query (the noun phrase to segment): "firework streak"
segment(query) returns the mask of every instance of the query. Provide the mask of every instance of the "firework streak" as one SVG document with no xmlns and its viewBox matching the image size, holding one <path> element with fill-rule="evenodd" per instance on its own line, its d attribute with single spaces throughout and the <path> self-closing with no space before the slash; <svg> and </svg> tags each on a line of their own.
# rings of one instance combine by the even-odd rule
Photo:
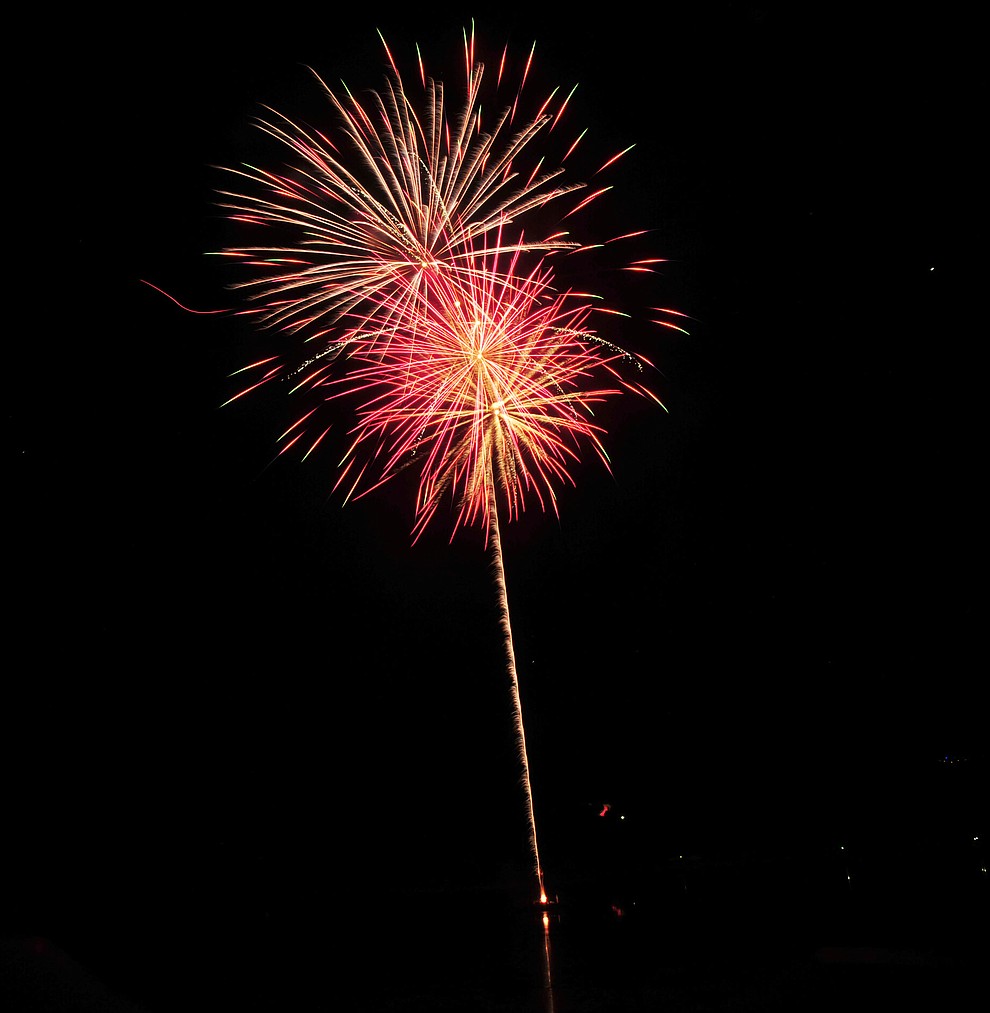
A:
<svg viewBox="0 0 990 1013">
<path fill-rule="evenodd" d="M 445 499 L 454 504 L 454 529 L 479 522 L 487 534 L 497 586 L 534 865 L 542 903 L 546 903 L 506 591 L 497 500 L 511 521 L 531 502 L 557 510 L 556 486 L 569 482 L 582 448 L 590 448 L 609 467 L 592 406 L 624 391 L 656 397 L 637 379 L 623 379 L 622 366 L 650 364 L 608 342 L 590 325 L 593 313 L 615 313 L 589 295 L 558 286 L 548 258 L 585 249 L 560 225 L 610 188 L 562 183 L 562 167 L 546 171 L 531 149 L 560 123 L 569 99 L 552 93 L 530 118 L 519 113 L 533 52 L 504 111 L 483 125 L 481 96 L 485 70 L 475 59 L 473 33 L 465 36 L 466 97 L 451 120 L 443 86 L 429 79 L 419 61 L 419 106 L 411 97 L 386 46 L 392 73 L 384 90 L 361 101 L 345 89 L 340 97 L 319 81 L 340 122 L 334 135 L 298 125 L 273 111 L 258 125 L 290 151 L 291 164 L 278 172 L 249 167 L 231 171 L 239 186 L 222 192 L 231 218 L 265 232 L 270 244 L 232 247 L 223 254 L 251 268 L 251 277 L 238 285 L 248 297 L 244 312 L 261 325 L 300 338 L 300 348 L 244 367 L 253 378 L 231 401 L 275 379 L 289 380 L 292 392 L 311 404 L 281 438 L 283 452 L 294 446 L 308 456 L 321 444 L 330 426 L 321 424 L 321 405 L 344 398 L 356 401 L 354 423 L 337 482 L 345 499 L 361 497 L 410 467 L 419 475 L 412 538 L 418 539 Z M 628 270 L 650 271 L 653 259 L 625 264 Z M 566 147 L 560 165 L 572 154 L 581 136 Z M 494 85 L 503 88 L 504 53 Z M 524 224 L 540 238 L 526 238 Z"/>
</svg>

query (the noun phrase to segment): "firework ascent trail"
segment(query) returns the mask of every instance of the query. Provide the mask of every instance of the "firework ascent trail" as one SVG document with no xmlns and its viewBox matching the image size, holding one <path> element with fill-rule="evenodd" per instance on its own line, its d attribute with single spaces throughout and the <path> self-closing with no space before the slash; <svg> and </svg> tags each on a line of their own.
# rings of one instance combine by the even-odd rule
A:
<svg viewBox="0 0 990 1013">
<path fill-rule="evenodd" d="M 490 518 L 489 535 L 493 566 L 499 599 L 500 622 L 503 630 L 507 669 L 509 675 L 519 758 L 530 833 L 530 843 L 539 890 L 539 902 L 546 905 L 547 900 L 540 857 L 525 732 L 513 641 L 500 535 L 494 477 L 488 480 Z"/>
</svg>

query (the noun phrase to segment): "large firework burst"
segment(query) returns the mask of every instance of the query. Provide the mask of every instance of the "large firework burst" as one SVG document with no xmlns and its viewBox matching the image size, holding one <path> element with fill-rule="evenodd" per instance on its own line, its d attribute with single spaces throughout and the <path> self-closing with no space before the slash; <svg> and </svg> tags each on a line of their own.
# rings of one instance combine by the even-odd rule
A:
<svg viewBox="0 0 990 1013">
<path fill-rule="evenodd" d="M 497 230 L 503 250 L 548 251 L 576 248 L 563 229 L 533 240 L 522 229 L 532 212 L 582 187 L 581 183 L 561 183 L 562 166 L 545 169 L 543 157 L 530 157 L 534 140 L 550 131 L 565 110 L 569 96 L 561 100 L 555 89 L 521 125 L 520 104 L 532 57 L 532 50 L 514 95 L 489 124 L 481 115 L 485 66 L 475 60 L 474 34 L 465 37 L 466 88 L 463 102 L 452 111 L 443 85 L 428 78 L 419 60 L 421 99 L 411 97 L 386 46 L 392 72 L 384 89 L 360 98 L 345 88 L 340 96 L 316 78 L 340 120 L 335 131 L 308 128 L 272 110 L 257 125 L 290 150 L 290 163 L 280 172 L 246 166 L 233 172 L 239 189 L 223 191 L 223 203 L 233 218 L 269 229 L 275 242 L 231 248 L 224 252 L 261 270 L 257 276 L 241 283 L 263 323 L 314 338 L 327 333 L 343 314 L 373 305 L 388 313 L 416 303 L 430 277 L 443 273 L 468 274 L 474 269 L 470 245 Z M 504 53 L 493 83 L 493 100 L 503 81 Z M 582 199 L 581 206 L 603 192 L 604 188 Z M 388 321 L 377 320 L 383 334 Z"/>
<path fill-rule="evenodd" d="M 569 465 L 578 459 L 580 444 L 590 445 L 607 464 L 599 436 L 602 430 L 592 421 L 592 406 L 621 390 L 617 373 L 608 387 L 588 386 L 595 376 L 611 369 L 611 361 L 619 354 L 606 352 L 586 325 L 591 311 L 586 301 L 553 290 L 550 275 L 543 264 L 520 276 L 517 253 L 503 270 L 494 256 L 478 258 L 457 285 L 442 277 L 434 279 L 413 319 L 408 302 L 392 313 L 392 340 L 380 345 L 373 333 L 364 342 L 356 332 L 354 358 L 360 365 L 327 385 L 364 393 L 365 401 L 358 411 L 357 436 L 346 457 L 344 479 L 362 447 L 375 446 L 369 457 L 387 478 L 410 463 L 418 463 L 420 472 L 416 529 L 420 532 L 436 511 L 443 493 L 450 493 L 456 505 L 456 525 L 489 519 L 489 506 L 495 489 L 503 490 L 509 519 L 524 509 L 527 497 L 535 497 L 543 508 L 556 507 L 555 484 L 570 480 Z M 350 488 L 358 489 L 360 474 Z"/>
<path fill-rule="evenodd" d="M 545 172 L 540 157 L 523 172 L 533 141 L 559 121 L 569 99 L 551 95 L 522 126 L 514 126 L 529 60 L 513 100 L 488 128 L 483 125 L 480 98 L 484 69 L 475 59 L 473 34 L 465 36 L 466 98 L 451 121 L 443 88 L 419 72 L 425 98 L 419 114 L 389 53 L 392 75 L 385 90 L 361 101 L 348 91 L 341 98 L 320 82 L 341 120 L 337 139 L 274 114 L 259 125 L 291 150 L 294 164 L 279 173 L 245 166 L 234 173 L 244 187 L 223 197 L 234 218 L 289 238 L 267 246 L 237 246 L 226 253 L 257 268 L 255 277 L 240 284 L 250 297 L 247 311 L 266 327 L 302 336 L 312 350 L 294 361 L 281 354 L 244 368 L 256 378 L 236 398 L 275 378 L 292 379 L 292 390 L 306 391 L 317 403 L 282 434 L 283 450 L 302 441 L 310 454 L 329 429 L 317 424 L 322 403 L 345 397 L 357 398 L 356 418 L 338 482 L 348 497 L 365 495 L 410 466 L 419 472 L 413 535 L 420 536 L 446 496 L 454 503 L 454 528 L 481 521 L 487 535 L 496 577 L 535 870 L 545 902 L 498 524 L 500 503 L 511 520 L 533 500 L 556 511 L 556 487 L 572 480 L 571 467 L 587 447 L 609 466 L 593 407 L 623 390 L 654 396 L 641 382 L 624 379 L 617 360 L 643 363 L 598 335 L 589 322 L 594 311 L 614 312 L 556 282 L 546 258 L 580 248 L 559 224 L 528 239 L 523 227 L 534 213 L 579 188 L 559 182 L 560 168 Z M 558 223 L 609 188 L 592 190 L 560 215 Z M 625 265 L 631 270 L 649 271 L 654 259 Z"/>
</svg>

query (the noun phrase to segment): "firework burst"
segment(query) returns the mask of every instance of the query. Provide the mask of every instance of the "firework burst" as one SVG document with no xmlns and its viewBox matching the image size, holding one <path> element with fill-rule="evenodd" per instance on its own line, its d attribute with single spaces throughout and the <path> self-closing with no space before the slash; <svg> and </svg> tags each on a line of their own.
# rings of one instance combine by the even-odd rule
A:
<svg viewBox="0 0 990 1013">
<path fill-rule="evenodd" d="M 411 464 L 419 464 L 416 530 L 419 534 L 435 513 L 445 492 L 456 503 L 455 527 L 481 519 L 487 527 L 495 489 L 503 491 L 508 518 L 516 517 L 534 496 L 543 509 L 556 508 L 555 484 L 572 481 L 569 468 L 578 458 L 581 444 L 590 445 L 607 466 L 607 456 L 598 437 L 603 430 L 593 421 L 593 406 L 623 389 L 611 364 L 618 353 L 605 353 L 587 324 L 591 310 L 586 301 L 553 291 L 550 274 L 541 263 L 526 275 L 518 275 L 518 255 L 503 269 L 494 257 L 481 258 L 465 276 L 468 284 L 451 285 L 445 278 L 434 279 L 413 319 L 408 302 L 388 311 L 392 318 L 390 340 L 380 345 L 377 333 L 352 332 L 354 367 L 342 378 L 325 381 L 325 386 L 363 394 L 354 441 L 345 457 L 343 483 L 362 449 L 374 445 L 366 459 L 375 461 L 383 476 L 372 488 Z M 608 387 L 590 382 L 604 372 L 613 383 Z M 365 469 L 350 486 L 349 495 L 359 488 Z"/>
<path fill-rule="evenodd" d="M 259 125 L 292 152 L 295 165 L 279 173 L 249 167 L 233 172 L 244 186 L 223 196 L 233 218 L 292 237 L 283 245 L 233 247 L 226 254 L 257 269 L 257 276 L 240 284 L 250 299 L 246 312 L 266 327 L 302 336 L 313 350 L 291 366 L 279 355 L 244 368 L 254 378 L 234 399 L 279 377 L 317 402 L 281 436 L 284 451 L 302 442 L 308 457 L 330 429 L 318 426 L 321 405 L 346 398 L 356 400 L 355 419 L 337 483 L 347 499 L 363 496 L 410 468 L 419 474 L 413 534 L 418 539 L 446 498 L 453 504 L 454 529 L 479 522 L 487 534 L 498 594 L 535 871 L 546 903 L 502 557 L 499 512 L 513 520 L 531 503 L 557 511 L 557 487 L 568 482 L 584 448 L 609 465 L 594 407 L 625 390 L 655 397 L 638 379 L 624 379 L 619 360 L 648 365 L 602 338 L 590 324 L 593 312 L 610 309 L 557 283 L 547 261 L 553 254 L 581 249 L 559 225 L 528 240 L 522 227 L 537 211 L 579 189 L 559 182 L 560 170 L 543 171 L 541 158 L 522 170 L 533 141 L 557 125 L 569 99 L 550 96 L 533 116 L 515 125 L 529 60 L 512 100 L 487 129 L 482 125 L 482 67 L 475 59 L 473 34 L 465 36 L 466 97 L 451 120 L 443 87 L 419 72 L 424 101 L 419 114 L 386 46 L 392 74 L 385 90 L 361 101 L 347 90 L 341 98 L 320 82 L 341 121 L 336 139 L 273 113 Z M 601 186 L 561 210 L 558 221 L 581 209 L 608 189 Z M 655 259 L 625 265 L 633 271 L 652 271 Z M 504 56 L 494 83 L 502 84 Z"/>
<path fill-rule="evenodd" d="M 371 304 L 389 311 L 416 304 L 429 280 L 442 273 L 471 274 L 470 245 L 497 230 L 503 251 L 551 251 L 577 248 L 564 231 L 526 240 L 521 226 L 508 235 L 508 226 L 528 220 L 534 211 L 582 187 L 582 183 L 561 184 L 562 167 L 543 169 L 543 158 L 529 158 L 534 140 L 552 130 L 568 104 L 554 90 L 520 126 L 517 119 L 532 53 L 513 97 L 489 125 L 481 113 L 485 66 L 476 60 L 473 34 L 465 37 L 466 88 L 463 102 L 452 111 L 443 85 L 428 78 L 419 60 L 421 100 L 412 98 L 386 46 L 392 72 L 384 89 L 360 98 L 346 89 L 339 95 L 313 74 L 338 117 L 338 128 L 331 133 L 305 127 L 272 110 L 257 125 L 291 152 L 291 164 L 279 173 L 248 166 L 231 171 L 240 188 L 222 191 L 224 205 L 235 219 L 291 237 L 285 244 L 234 247 L 223 252 L 261 271 L 258 276 L 241 283 L 263 324 L 315 337 L 327 334 L 343 314 Z M 492 99 L 503 81 L 504 55 L 495 77 Z"/>
</svg>

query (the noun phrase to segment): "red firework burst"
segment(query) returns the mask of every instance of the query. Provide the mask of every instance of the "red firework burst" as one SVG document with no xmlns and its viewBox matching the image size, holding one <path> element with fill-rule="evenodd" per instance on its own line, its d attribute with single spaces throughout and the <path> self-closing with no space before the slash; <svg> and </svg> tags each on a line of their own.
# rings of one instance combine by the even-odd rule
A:
<svg viewBox="0 0 990 1013">
<path fill-rule="evenodd" d="M 235 174 L 252 185 L 244 193 L 224 195 L 235 219 L 277 230 L 293 239 L 283 246 L 240 247 L 225 251 L 261 273 L 240 284 L 254 304 L 247 310 L 266 326 L 301 335 L 313 351 L 291 365 L 280 355 L 244 368 L 261 376 L 231 401 L 273 379 L 293 380 L 292 391 L 364 392 L 354 440 L 342 463 L 347 496 L 363 495 L 413 463 L 421 470 L 414 531 L 418 537 L 447 492 L 455 501 L 456 527 L 489 517 L 489 486 L 503 489 L 509 518 L 517 516 L 529 498 L 556 509 L 555 485 L 567 480 L 582 443 L 608 464 L 591 405 L 623 390 L 652 394 L 640 384 L 623 381 L 612 367 L 618 357 L 641 362 L 602 340 L 588 324 L 593 309 L 611 312 L 588 297 L 554 291 L 545 259 L 551 253 L 580 248 L 560 229 L 538 240 L 527 239 L 521 227 L 538 210 L 583 186 L 558 183 L 562 169 L 542 171 L 542 157 L 523 171 L 533 140 L 554 129 L 569 102 L 552 93 L 520 127 L 513 127 L 533 56 L 530 52 L 512 101 L 486 131 L 481 122 L 483 67 L 476 59 L 473 33 L 465 38 L 466 98 L 451 122 L 443 87 L 419 73 L 424 95 L 420 115 L 386 46 L 392 73 L 385 91 L 361 102 L 349 92 L 342 99 L 322 85 L 341 121 L 336 139 L 277 115 L 259 124 L 294 154 L 294 165 L 279 174 L 249 167 Z M 330 428 L 312 429 L 319 416 L 314 407 L 282 435 L 283 451 L 303 440 L 310 455 Z M 607 187 L 594 190 L 561 215 L 564 219 L 605 192 Z M 610 386 L 587 385 L 602 372 L 609 372 Z M 648 271 L 652 261 L 636 261 L 628 269 Z M 343 377 L 331 370 L 342 359 L 349 360 Z M 503 85 L 504 54 L 493 84 Z"/>
<path fill-rule="evenodd" d="M 382 309 L 390 319 L 389 341 L 381 342 L 377 332 L 351 331 L 352 358 L 358 365 L 341 378 L 321 383 L 363 394 L 354 441 L 346 455 L 342 483 L 365 448 L 365 463 L 351 483 L 348 496 L 360 488 L 371 461 L 382 477 L 359 495 L 363 495 L 409 465 L 418 466 L 420 475 L 415 528 L 418 535 L 434 514 L 444 494 L 451 494 L 456 506 L 455 527 L 481 519 L 487 524 L 494 489 L 503 493 L 509 519 L 518 515 L 530 497 L 556 510 L 555 485 L 572 480 L 569 470 L 582 444 L 592 447 L 607 467 L 608 458 L 598 436 L 604 431 L 593 420 L 593 405 L 624 390 L 646 391 L 623 381 L 611 364 L 626 353 L 604 346 L 587 324 L 591 309 L 586 300 L 552 290 L 550 273 L 542 263 L 521 275 L 518 252 L 504 268 L 493 255 L 475 257 L 456 284 L 447 276 L 434 277 L 415 310 L 407 301 Z M 608 387 L 595 382 L 599 375 L 608 374 Z"/>
</svg>

